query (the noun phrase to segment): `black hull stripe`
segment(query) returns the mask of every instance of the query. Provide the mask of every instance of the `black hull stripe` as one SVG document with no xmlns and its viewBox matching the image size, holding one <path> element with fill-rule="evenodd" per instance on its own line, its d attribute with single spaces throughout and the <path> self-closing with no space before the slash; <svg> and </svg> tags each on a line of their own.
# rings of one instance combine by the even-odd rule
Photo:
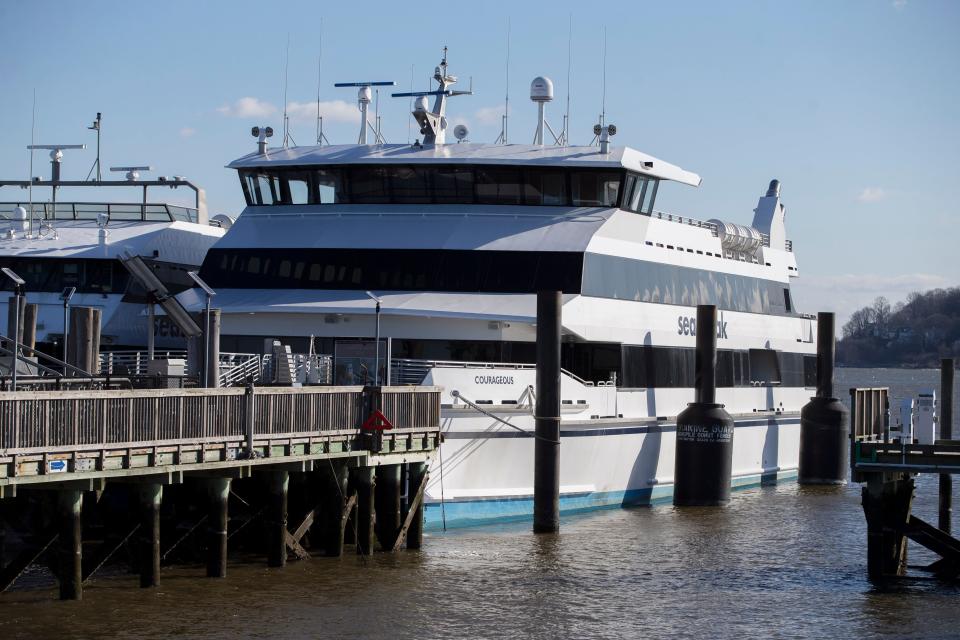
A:
<svg viewBox="0 0 960 640">
<path fill-rule="evenodd" d="M 676 431 L 676 424 L 667 424 L 665 425 L 641 425 L 618 427 L 604 427 L 581 429 L 565 429 L 561 427 L 561 438 L 572 437 L 592 437 L 611 436 L 644 433 L 668 433 Z M 511 438 L 527 438 L 533 436 L 533 432 L 505 431 L 448 431 L 443 433 L 445 439 L 455 440 L 476 439 Z M 736 428 L 745 428 L 757 426 L 774 424 L 781 425 L 793 425 L 801 423 L 799 418 L 769 419 L 742 421 L 736 423 Z"/>
</svg>

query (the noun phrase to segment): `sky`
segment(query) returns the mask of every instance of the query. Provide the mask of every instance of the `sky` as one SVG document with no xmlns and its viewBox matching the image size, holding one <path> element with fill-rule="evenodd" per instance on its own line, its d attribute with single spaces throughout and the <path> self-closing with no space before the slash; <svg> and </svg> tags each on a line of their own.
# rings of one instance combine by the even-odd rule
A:
<svg viewBox="0 0 960 640">
<path fill-rule="evenodd" d="M 6 127 L 0 152 L 0 176 L 21 180 L 30 174 L 31 125 L 37 143 L 86 143 L 86 150 L 65 152 L 63 178 L 84 179 L 94 161 L 96 137 L 87 128 L 98 111 L 103 113 L 102 165 L 152 165 L 152 175 L 183 175 L 205 188 L 211 213 L 239 214 L 244 205 L 236 175 L 223 165 L 255 149 L 250 126 L 271 125 L 281 137 L 285 94 L 293 143 L 315 143 L 318 87 L 326 137 L 333 143 L 355 143 L 359 127 L 355 90 L 334 88 L 333 82 L 394 80 L 399 90 L 424 89 L 445 45 L 449 47 L 450 71 L 475 95 L 455 98 L 448 107 L 449 120 L 469 126 L 471 142 L 494 142 L 509 89 L 509 142 L 532 143 L 537 108 L 528 99 L 530 81 L 539 74 L 553 78 L 557 98 L 548 108 L 547 120 L 559 131 L 569 91 L 572 143 L 588 144 L 602 108 L 618 131 L 613 143 L 632 146 L 703 176 L 700 188 L 666 184 L 658 193 L 657 209 L 704 219 L 716 218 L 746 224 L 771 178 L 779 179 L 800 272 L 793 295 L 802 312 L 837 311 L 839 321 L 880 294 L 895 302 L 911 291 L 959 285 L 960 192 L 960 3 L 911 0 L 770 2 L 469 2 L 194 2 L 0 1 L 0 118 Z M 389 142 L 411 141 L 409 101 L 388 96 L 389 88 L 378 95 L 384 137 Z M 35 154 L 33 175 L 49 175 L 48 157 Z M 171 192 L 170 200 L 187 201 L 186 193 Z"/>
</svg>

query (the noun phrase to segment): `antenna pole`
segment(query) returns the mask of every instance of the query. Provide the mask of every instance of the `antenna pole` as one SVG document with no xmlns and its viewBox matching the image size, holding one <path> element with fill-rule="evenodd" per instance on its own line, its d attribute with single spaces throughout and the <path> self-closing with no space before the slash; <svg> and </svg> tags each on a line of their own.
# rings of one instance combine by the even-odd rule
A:
<svg viewBox="0 0 960 640">
<path fill-rule="evenodd" d="M 508 16 L 506 47 L 505 78 L 506 79 L 505 102 L 505 106 L 504 113 L 502 117 L 502 131 L 496 143 L 508 144 L 508 130 L 509 108 L 509 80 L 510 58 L 511 21 Z"/>
<path fill-rule="evenodd" d="M 606 82 L 607 60 L 607 29 L 604 25 L 603 32 L 603 61 L 602 84 L 602 104 L 600 121 L 601 127 L 604 125 L 605 117 Z"/>
<path fill-rule="evenodd" d="M 96 130 L 97 144 L 96 158 L 86 178 L 89 181 L 95 170 L 96 172 L 95 181 L 98 182 L 102 181 L 100 154 L 101 128 L 101 112 L 97 112 L 95 120 L 91 126 L 87 129 Z"/>
<path fill-rule="evenodd" d="M 414 85 L 415 65 L 411 64 L 410 93 L 413 93 Z M 413 120 L 412 116 L 408 113 L 408 136 L 407 143 L 410 144 L 411 140 L 411 125 Z M 413 107 L 413 102 L 414 98 L 411 96 L 409 100 L 409 104 L 408 111 L 412 113 Z"/>
<path fill-rule="evenodd" d="M 284 77 L 283 102 L 284 103 L 283 118 L 284 129 L 283 144 L 285 148 L 288 146 L 289 140 L 288 109 L 287 104 L 289 57 L 290 39 L 290 35 L 288 31 Z"/>
<path fill-rule="evenodd" d="M 321 16 L 320 23 L 319 44 L 318 67 L 317 101 L 316 143 L 318 146 L 322 144 L 322 140 L 323 136 L 322 131 L 322 119 L 320 110 L 321 96 L 321 83 L 322 61 L 323 20 Z"/>
<path fill-rule="evenodd" d="M 567 80 L 566 103 L 566 111 L 564 117 L 564 123 L 561 137 L 563 145 L 569 145 L 570 106 L 571 84 L 572 50 L 572 11 L 569 15 L 568 34 L 568 59 Z"/>
<path fill-rule="evenodd" d="M 32 201 L 33 168 L 34 150 L 32 147 L 35 145 L 35 126 L 36 104 L 36 91 L 34 87 L 33 94 L 32 119 L 31 124 L 31 147 L 30 152 L 28 192 L 29 210 L 29 234 L 33 236 L 33 219 L 34 215 Z M 14 370 L 16 367 L 16 358 L 14 358 Z M 17 336 L 14 334 L 14 340 L 17 341 Z M 17 316 L 19 318 L 19 311 Z"/>
</svg>

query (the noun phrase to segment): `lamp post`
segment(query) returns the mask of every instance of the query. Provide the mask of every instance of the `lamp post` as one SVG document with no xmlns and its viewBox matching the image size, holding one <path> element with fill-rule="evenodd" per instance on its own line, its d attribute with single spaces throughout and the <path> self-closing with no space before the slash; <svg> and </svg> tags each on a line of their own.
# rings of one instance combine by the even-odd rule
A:
<svg viewBox="0 0 960 640">
<path fill-rule="evenodd" d="M 64 320 L 63 343 L 63 362 L 68 363 L 69 318 L 69 308 L 71 300 L 76 291 L 76 287 L 65 287 L 62 292 L 60 298 L 63 302 L 63 316 Z M 65 368 L 64 377 L 68 374 Z"/>
<path fill-rule="evenodd" d="M 14 295 L 15 308 L 13 312 L 13 325 L 12 329 L 13 353 L 11 372 L 11 390 L 16 392 L 17 380 L 17 372 L 19 353 L 20 311 L 21 303 L 21 298 L 24 294 L 23 287 L 27 283 L 10 268 L 5 267 L 0 269 L 15 285 L 15 297 Z"/>
<path fill-rule="evenodd" d="M 210 351 L 210 325 L 211 303 L 212 299 L 216 294 L 214 290 L 201 279 L 197 272 L 192 271 L 187 274 L 204 292 L 206 296 L 204 338 L 204 356 L 202 361 L 204 366 L 203 375 L 203 387 L 209 387 L 209 375 L 210 365 L 209 361 Z"/>
<path fill-rule="evenodd" d="M 374 385 L 379 387 L 379 372 L 380 354 L 379 350 L 380 342 L 380 323 L 381 299 L 376 296 L 370 291 L 365 291 L 366 295 L 376 302 L 375 310 L 376 324 L 375 333 L 375 364 Z"/>
</svg>

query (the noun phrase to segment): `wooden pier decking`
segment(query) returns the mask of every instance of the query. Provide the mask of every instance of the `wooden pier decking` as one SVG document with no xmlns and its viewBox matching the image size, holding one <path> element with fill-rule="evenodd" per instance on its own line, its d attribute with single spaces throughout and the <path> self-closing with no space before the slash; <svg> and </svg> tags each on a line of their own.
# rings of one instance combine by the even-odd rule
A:
<svg viewBox="0 0 960 640">
<path fill-rule="evenodd" d="M 225 576 L 227 541 L 232 533 L 228 511 L 232 481 L 259 477 L 266 489 L 261 514 L 268 527 L 267 555 L 270 565 L 283 566 L 289 552 L 302 559 L 310 556 L 300 543 L 311 529 L 321 538 L 327 555 L 341 555 L 346 534 L 353 538 L 359 553 L 371 553 L 377 541 L 382 549 L 419 548 L 422 537 L 422 497 L 428 461 L 440 442 L 440 389 L 435 387 L 249 387 L 243 388 L 76 391 L 44 391 L 0 393 L 0 534 L 24 499 L 45 514 L 46 529 L 28 532 L 26 548 L 7 563 L 0 543 L 0 593 L 29 565 L 49 550 L 57 549 L 56 573 L 63 599 L 78 599 L 91 572 L 83 563 L 83 518 L 84 493 L 93 492 L 97 500 L 108 487 L 122 485 L 138 505 L 141 586 L 157 585 L 161 557 L 160 510 L 165 487 L 190 482 L 205 504 L 207 575 Z M 288 531 L 288 496 L 292 473 L 300 476 L 297 486 L 313 488 L 299 498 L 298 526 Z M 368 418 L 379 411 L 388 428 L 375 428 Z"/>
<path fill-rule="evenodd" d="M 951 535 L 952 505 L 952 475 L 960 473 L 960 440 L 952 440 L 952 412 L 954 359 L 944 359 L 942 368 L 940 413 L 938 429 L 940 437 L 932 445 L 890 438 L 888 389 L 883 388 L 851 389 L 852 420 L 851 439 L 851 479 L 862 484 L 862 504 L 867 523 L 867 565 L 869 578 L 880 581 L 905 577 L 908 569 L 908 539 L 941 556 L 938 560 L 922 568 L 937 578 L 955 581 L 960 579 L 960 540 Z M 915 477 L 919 474 L 939 474 L 939 510 L 937 526 L 927 523 L 911 513 L 915 487 Z"/>
</svg>

